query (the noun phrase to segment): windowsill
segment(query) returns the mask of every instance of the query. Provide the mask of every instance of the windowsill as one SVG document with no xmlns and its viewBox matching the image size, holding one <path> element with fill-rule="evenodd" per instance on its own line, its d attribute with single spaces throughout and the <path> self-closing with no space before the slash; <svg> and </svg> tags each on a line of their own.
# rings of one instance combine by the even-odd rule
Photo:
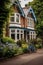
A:
<svg viewBox="0 0 43 65">
<path fill-rule="evenodd" d="M 19 24 L 20 26 L 20 23 L 14 22 L 10 22 L 10 24 Z"/>
<path fill-rule="evenodd" d="M 28 25 L 28 27 L 33 27 L 30 25 Z"/>
</svg>

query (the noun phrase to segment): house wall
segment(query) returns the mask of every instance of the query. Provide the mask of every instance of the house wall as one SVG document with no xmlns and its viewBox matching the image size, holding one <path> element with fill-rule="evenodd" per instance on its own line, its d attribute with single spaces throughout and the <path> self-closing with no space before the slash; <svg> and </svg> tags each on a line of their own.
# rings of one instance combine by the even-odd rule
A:
<svg viewBox="0 0 43 65">
<path fill-rule="evenodd" d="M 14 27 L 25 28 L 34 30 L 34 26 L 35 26 L 34 20 L 31 14 L 27 14 L 29 15 L 29 17 L 25 17 L 21 16 L 18 10 L 16 6 L 11 8 L 12 13 L 14 13 L 15 15 L 15 21 L 13 22 L 10 21 L 10 17 L 9 20 L 9 27 Z M 16 28 L 18 29 L 14 28 L 9 28 L 9 32 L 7 28 L 6 30 L 7 34 L 7 36 L 11 37 L 11 33 L 12 35 L 11 30 L 15 30 L 14 35 L 15 33 L 15 41 L 19 40 L 18 39 L 17 38 L 17 34 L 18 34 L 17 30 L 19 30 L 19 39 L 20 41 L 21 39 L 21 33 L 23 36 L 23 40 L 24 38 L 24 34 L 25 36 L 24 31 L 24 29 L 22 34 L 21 31 L 23 30 Z M 30 39 L 33 38 L 31 39 L 35 38 L 34 39 L 36 38 L 36 34 L 35 31 L 29 31 L 29 35 L 28 33 Z M 19 19 L 20 19 L 18 24 L 16 21 L 16 14 L 17 12 L 19 15 Z M 27 31 L 26 34 L 26 39 L 28 42 L 27 35 Z M 30 19 L 31 19 L 31 20 L 30 21 Z M 31 23 L 30 24 L 30 22 L 31 22 Z M 7 33 L 7 31 L 8 31 L 8 32 Z M 31 33 L 32 33 L 32 34 L 31 35 Z"/>
<path fill-rule="evenodd" d="M 28 14 L 29 17 L 23 17 L 19 14 L 20 16 L 20 23 L 11 23 L 13 22 L 10 22 L 11 25 L 9 26 L 13 25 L 14 27 L 14 24 L 16 25 L 15 26 L 23 27 L 28 28 L 34 28 L 35 25 L 34 20 L 32 16 L 32 14 Z M 15 14 L 16 13 L 20 13 L 19 12 L 16 6 L 13 8 Z M 30 23 L 31 21 L 31 25 L 29 25 Z M 31 19 L 31 20 L 30 21 L 30 19 Z"/>
</svg>

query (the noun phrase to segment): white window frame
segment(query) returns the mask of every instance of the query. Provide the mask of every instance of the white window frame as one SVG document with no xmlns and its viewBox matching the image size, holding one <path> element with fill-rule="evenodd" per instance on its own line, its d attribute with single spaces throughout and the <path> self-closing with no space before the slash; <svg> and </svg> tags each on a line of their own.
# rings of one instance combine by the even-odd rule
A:
<svg viewBox="0 0 43 65">
<path fill-rule="evenodd" d="M 15 13 L 11 13 L 14 14 L 14 16 L 10 16 L 10 23 L 15 23 L 15 17 Z M 11 21 L 11 17 L 14 17 L 14 22 Z"/>
<path fill-rule="evenodd" d="M 20 23 L 20 15 L 19 13 L 11 13 L 15 15 L 13 16 L 9 16 L 11 17 L 9 18 L 14 17 L 14 22 L 13 22 L 10 20 L 11 23 Z M 19 22 L 16 21 L 16 14 L 18 14 L 19 16 Z"/>
<path fill-rule="evenodd" d="M 15 13 L 15 21 L 16 23 L 20 23 L 20 15 L 19 13 Z M 16 21 L 16 14 L 18 14 L 19 16 L 19 22 Z"/>
<path fill-rule="evenodd" d="M 31 26 L 29 27 L 33 26 L 32 22 L 34 22 L 33 18 L 29 17 L 28 18 L 28 26 Z"/>
</svg>

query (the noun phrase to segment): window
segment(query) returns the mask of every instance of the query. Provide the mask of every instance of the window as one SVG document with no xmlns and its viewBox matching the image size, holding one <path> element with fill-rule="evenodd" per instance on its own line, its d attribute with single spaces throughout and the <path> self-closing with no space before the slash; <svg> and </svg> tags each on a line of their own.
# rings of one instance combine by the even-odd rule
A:
<svg viewBox="0 0 43 65">
<path fill-rule="evenodd" d="M 17 33 L 19 33 L 19 30 L 17 30 Z"/>
<path fill-rule="evenodd" d="M 21 40 L 23 38 L 23 34 L 21 34 Z"/>
<path fill-rule="evenodd" d="M 10 19 L 11 22 L 19 22 L 20 17 L 19 13 L 14 13 L 16 14 L 11 14 Z"/>
<path fill-rule="evenodd" d="M 32 31 L 31 34 L 32 36 Z"/>
<path fill-rule="evenodd" d="M 11 22 L 14 22 L 14 17 L 11 17 L 10 21 L 11 19 Z"/>
<path fill-rule="evenodd" d="M 15 15 L 13 14 L 11 14 L 10 21 L 13 22 L 15 21 Z"/>
<path fill-rule="evenodd" d="M 27 39 L 29 40 L 29 35 L 27 35 Z"/>
<path fill-rule="evenodd" d="M 31 21 L 29 21 L 29 25 L 31 26 Z"/>
<path fill-rule="evenodd" d="M 17 34 L 17 39 L 19 39 L 19 34 Z"/>
<path fill-rule="evenodd" d="M 31 41 L 32 39 L 32 34 L 31 36 Z"/>
<path fill-rule="evenodd" d="M 11 32 L 11 38 L 14 39 L 15 39 L 15 30 L 12 29 Z"/>
<path fill-rule="evenodd" d="M 19 14 L 16 14 L 16 22 L 19 22 Z"/>
<path fill-rule="evenodd" d="M 11 34 L 11 38 L 14 39 L 15 39 L 15 34 Z"/>
<path fill-rule="evenodd" d="M 23 33 L 22 29 L 21 32 L 22 33 Z"/>
<path fill-rule="evenodd" d="M 28 20 L 28 25 L 31 26 L 33 25 L 33 20 L 34 19 L 30 18 Z"/>
<path fill-rule="evenodd" d="M 29 34 L 29 32 L 26 33 Z"/>
<path fill-rule="evenodd" d="M 29 18 L 28 20 L 28 25 L 31 26 L 32 24 L 31 20 Z"/>
<path fill-rule="evenodd" d="M 34 35 L 34 32 L 33 33 Z"/>
<path fill-rule="evenodd" d="M 16 32 L 14 31 L 16 30 L 11 30 L 12 33 Z"/>
</svg>

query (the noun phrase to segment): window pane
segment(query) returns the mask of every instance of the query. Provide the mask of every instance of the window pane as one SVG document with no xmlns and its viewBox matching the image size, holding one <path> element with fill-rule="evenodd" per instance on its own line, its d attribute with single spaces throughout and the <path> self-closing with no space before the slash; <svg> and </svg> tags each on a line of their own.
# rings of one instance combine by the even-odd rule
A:
<svg viewBox="0 0 43 65">
<path fill-rule="evenodd" d="M 11 30 L 11 32 L 15 32 L 15 30 Z"/>
<path fill-rule="evenodd" d="M 11 34 L 11 38 L 14 39 L 15 39 L 15 34 Z"/>
<path fill-rule="evenodd" d="M 22 33 L 23 33 L 22 29 L 21 32 Z"/>
<path fill-rule="evenodd" d="M 16 14 L 16 22 L 19 22 L 19 14 Z"/>
<path fill-rule="evenodd" d="M 32 32 L 31 33 L 32 35 Z"/>
<path fill-rule="evenodd" d="M 31 36 L 31 41 L 32 39 L 32 34 Z"/>
<path fill-rule="evenodd" d="M 26 33 L 29 34 L 29 32 Z"/>
<path fill-rule="evenodd" d="M 20 30 L 17 30 L 17 34 L 19 31 Z"/>
<path fill-rule="evenodd" d="M 14 22 L 14 17 L 11 17 L 11 22 Z"/>
<path fill-rule="evenodd" d="M 29 35 L 27 35 L 27 39 L 29 40 Z"/>
<path fill-rule="evenodd" d="M 17 34 L 17 39 L 19 39 L 19 34 Z"/>
<path fill-rule="evenodd" d="M 23 34 L 21 34 L 21 40 L 23 38 Z"/>
<path fill-rule="evenodd" d="M 34 32 L 33 33 L 34 35 Z"/>
</svg>

